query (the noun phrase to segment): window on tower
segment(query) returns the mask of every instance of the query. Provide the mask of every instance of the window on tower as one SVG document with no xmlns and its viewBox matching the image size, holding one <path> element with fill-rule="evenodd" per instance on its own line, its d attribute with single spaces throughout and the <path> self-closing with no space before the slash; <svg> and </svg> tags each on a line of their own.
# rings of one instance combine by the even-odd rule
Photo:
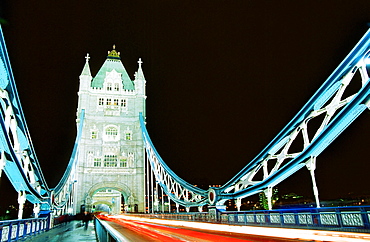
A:
<svg viewBox="0 0 370 242">
<path fill-rule="evenodd" d="M 132 138 L 131 132 L 127 132 L 125 135 L 125 139 L 127 140 L 131 140 Z"/>
<path fill-rule="evenodd" d="M 112 91 L 112 83 L 107 83 L 107 91 Z"/>
<path fill-rule="evenodd" d="M 105 129 L 105 139 L 109 141 L 117 141 L 118 139 L 118 130 L 117 128 L 113 126 L 110 126 Z"/>
<path fill-rule="evenodd" d="M 94 167 L 101 167 L 101 158 L 94 158 Z"/>
<path fill-rule="evenodd" d="M 100 106 L 103 105 L 104 105 L 104 98 L 99 98 L 98 103 Z"/>
<path fill-rule="evenodd" d="M 117 167 L 117 155 L 104 155 L 104 167 Z"/>
<path fill-rule="evenodd" d="M 127 158 L 121 158 L 120 161 L 120 167 L 127 167 Z"/>
<path fill-rule="evenodd" d="M 118 131 L 117 130 L 115 127 L 108 127 L 106 130 L 106 135 L 111 136 L 117 136 Z"/>
<path fill-rule="evenodd" d="M 114 91 L 119 91 L 119 85 L 120 84 L 116 83 L 114 85 Z"/>
<path fill-rule="evenodd" d="M 91 131 L 91 139 L 97 139 L 98 132 L 96 130 L 92 130 L 94 131 Z"/>
<path fill-rule="evenodd" d="M 107 98 L 106 101 L 106 105 L 111 105 L 112 102 L 110 98 Z"/>
<path fill-rule="evenodd" d="M 127 99 L 121 99 L 121 105 L 122 107 L 126 107 L 126 103 L 127 105 L 126 100 Z"/>
<path fill-rule="evenodd" d="M 118 101 L 118 99 L 114 99 L 114 105 L 118 106 L 119 99 Z"/>
</svg>

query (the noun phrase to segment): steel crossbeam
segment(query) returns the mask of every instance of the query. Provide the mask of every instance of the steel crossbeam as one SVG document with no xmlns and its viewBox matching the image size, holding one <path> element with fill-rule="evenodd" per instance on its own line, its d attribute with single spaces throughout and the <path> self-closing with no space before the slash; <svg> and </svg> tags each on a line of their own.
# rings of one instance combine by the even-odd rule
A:
<svg viewBox="0 0 370 242">
<path fill-rule="evenodd" d="M 2 30 L 0 25 L 0 169 L 0 177 L 2 170 L 6 174 L 14 188 L 18 192 L 19 212 L 22 211 L 23 205 L 26 200 L 34 204 L 34 212 L 36 217 L 41 210 L 56 210 L 56 215 L 63 213 L 67 208 L 71 206 L 73 197 L 74 171 L 76 156 L 78 149 L 78 144 L 81 136 L 84 117 L 84 110 L 81 111 L 80 122 L 74 147 L 68 166 L 60 182 L 54 189 L 50 189 L 45 180 L 34 150 L 18 95 L 3 36 Z M 22 218 L 22 213 L 20 212 L 18 217 Z"/>
<path fill-rule="evenodd" d="M 271 188 L 279 183 L 300 169 L 306 166 L 311 173 L 316 200 L 318 204 L 318 194 L 314 174 L 316 166 L 316 159 L 327 146 L 365 110 L 370 107 L 370 88 L 368 67 L 370 52 L 370 29 L 337 68 L 324 83 L 308 102 L 278 135 L 267 146 L 262 152 L 229 181 L 220 188 L 213 187 L 206 191 L 197 191 L 201 198 L 198 202 L 195 198 L 189 203 L 185 197 L 172 188 L 179 186 L 181 191 L 192 191 L 191 185 L 181 180 L 177 181 L 176 175 L 170 171 L 158 154 L 150 140 L 143 120 L 142 129 L 146 147 L 157 182 L 161 185 L 165 192 L 174 198 L 177 203 L 186 206 L 202 205 L 206 202 L 211 205 L 222 205 L 227 199 L 235 199 L 240 206 L 240 199 L 263 191 L 267 197 L 271 196 Z M 352 95 L 345 96 L 346 92 L 354 91 L 348 86 L 353 86 L 355 82 L 360 82 L 359 87 Z M 301 149 L 291 151 L 297 142 Z"/>
<path fill-rule="evenodd" d="M 298 114 L 268 146 L 253 160 L 245 167 L 232 179 L 221 188 L 219 193 L 220 201 L 230 198 L 240 198 L 252 195 L 256 193 L 261 192 L 265 189 L 276 185 L 298 170 L 305 166 L 311 166 L 310 162 L 314 159 L 359 115 L 369 106 L 370 85 L 369 80 L 369 74 L 367 70 L 370 52 L 370 32 L 368 31 L 352 51 Z M 357 92 L 348 96 L 343 95 L 351 82 L 357 81 L 361 80 L 360 87 Z M 292 153 L 289 152 L 291 145 L 299 139 L 299 135 L 303 141 L 301 151 Z M 317 128 L 309 127 L 310 123 L 319 118 L 321 116 L 320 124 Z M 256 178 L 258 173 L 263 175 Z M 309 133 L 313 134 L 310 139 Z"/>
<path fill-rule="evenodd" d="M 307 167 L 312 176 L 314 193 L 318 200 L 318 194 L 314 177 L 314 172 L 316 165 L 316 159 L 329 144 L 363 112 L 370 107 L 369 57 L 370 53 L 370 32 L 369 30 L 333 73 L 324 83 L 308 102 L 278 135 L 260 153 L 229 181 L 221 187 L 204 190 L 190 184 L 176 175 L 164 162 L 155 148 L 146 129 L 144 118 L 140 115 L 141 128 L 145 147 L 151 170 L 154 175 L 156 182 L 172 201 L 187 208 L 194 207 L 200 207 L 207 204 L 214 205 L 222 205 L 227 199 L 235 199 L 240 206 L 240 199 L 263 191 L 267 197 L 271 197 L 272 188 L 303 167 Z M 72 204 L 75 179 L 74 175 L 79 142 L 84 119 L 84 110 L 81 111 L 80 121 L 74 148 L 67 168 L 60 182 L 54 189 L 50 189 L 46 183 L 35 153 L 21 106 L 15 84 L 1 29 L 0 26 L 0 167 L 8 177 L 18 194 L 18 200 L 21 208 L 26 199 L 35 205 L 34 211 L 55 209 L 62 214 Z M 355 82 L 360 82 L 355 92 L 350 88 Z M 158 200 L 158 190 L 152 195 L 154 203 L 154 194 Z M 300 147 L 297 151 L 295 147 L 297 143 Z M 347 91 L 353 92 L 346 96 Z"/>
<path fill-rule="evenodd" d="M 155 148 L 152 142 L 146 129 L 143 116 L 140 113 L 140 119 L 144 141 L 145 146 L 148 158 L 150 162 L 150 166 L 155 177 L 156 181 L 161 187 L 165 193 L 169 196 L 172 201 L 183 206 L 188 207 L 201 206 L 207 204 L 207 192 L 204 190 L 194 186 L 188 183 L 179 177 L 167 166 L 158 153 Z"/>
</svg>

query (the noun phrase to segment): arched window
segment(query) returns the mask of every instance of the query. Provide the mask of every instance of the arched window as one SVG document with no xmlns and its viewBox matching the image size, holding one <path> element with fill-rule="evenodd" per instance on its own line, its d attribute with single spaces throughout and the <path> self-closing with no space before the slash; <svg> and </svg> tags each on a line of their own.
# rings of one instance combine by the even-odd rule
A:
<svg viewBox="0 0 370 242">
<path fill-rule="evenodd" d="M 118 131 L 117 130 L 115 127 L 108 127 L 106 130 L 106 135 L 109 136 L 117 136 Z"/>
<path fill-rule="evenodd" d="M 117 140 L 119 138 L 118 135 L 118 130 L 117 128 L 113 126 L 110 126 L 106 128 L 105 131 L 105 135 L 108 141 L 109 140 Z"/>
<path fill-rule="evenodd" d="M 107 91 L 112 91 L 112 83 L 107 83 Z"/>
</svg>

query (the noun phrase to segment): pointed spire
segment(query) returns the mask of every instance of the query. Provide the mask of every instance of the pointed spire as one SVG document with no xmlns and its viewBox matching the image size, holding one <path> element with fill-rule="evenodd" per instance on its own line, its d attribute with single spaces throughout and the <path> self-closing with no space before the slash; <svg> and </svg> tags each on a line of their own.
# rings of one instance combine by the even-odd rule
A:
<svg viewBox="0 0 370 242">
<path fill-rule="evenodd" d="M 86 60 L 85 65 L 82 71 L 81 75 L 86 75 L 91 76 L 91 74 L 89 65 L 89 61 L 90 57 L 88 52 L 85 58 Z"/>
<path fill-rule="evenodd" d="M 143 63 L 141 59 L 142 58 L 139 58 L 138 63 L 139 65 L 138 70 L 135 74 L 135 79 L 144 79 L 145 81 L 144 73 L 143 75 L 142 64 Z"/>
</svg>

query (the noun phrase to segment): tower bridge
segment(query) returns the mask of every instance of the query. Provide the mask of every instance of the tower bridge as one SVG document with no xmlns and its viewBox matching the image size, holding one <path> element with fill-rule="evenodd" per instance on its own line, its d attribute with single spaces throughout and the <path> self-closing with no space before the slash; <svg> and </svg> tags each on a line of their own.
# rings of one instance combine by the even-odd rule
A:
<svg viewBox="0 0 370 242">
<path fill-rule="evenodd" d="M 68 167 L 56 188 L 49 188 L 45 180 L 35 153 L 20 102 L 7 52 L 3 35 L 0 28 L 0 96 L 1 123 L 0 148 L 0 175 L 5 174 L 18 194 L 19 211 L 18 218 L 21 219 L 23 206 L 26 200 L 33 204 L 35 217 L 48 211 L 54 216 L 65 214 L 76 214 L 85 211 L 93 211 L 98 208 L 112 213 L 131 212 L 150 213 L 163 211 L 172 212 L 170 204 L 175 204 L 177 213 L 182 206 L 189 212 L 191 208 L 195 208 L 201 213 L 206 205 L 212 215 L 225 209 L 224 202 L 232 198 L 240 211 L 241 199 L 262 192 L 267 196 L 269 209 L 272 209 L 272 192 L 274 187 L 302 168 L 306 168 L 311 175 L 313 192 L 318 209 L 321 205 L 315 178 L 316 163 L 319 155 L 326 148 L 362 113 L 370 107 L 369 57 L 370 53 L 370 32 L 369 30 L 312 97 L 285 127 L 261 152 L 230 180 L 220 187 L 212 187 L 206 190 L 193 185 L 176 175 L 160 156 L 153 143 L 146 128 L 146 82 L 141 59 L 138 60 L 138 67 L 132 81 L 121 60 L 120 53 L 113 47 L 95 76 L 90 72 L 90 57 L 88 53 L 80 76 L 77 111 L 77 135 Z M 359 89 L 347 95 L 346 89 L 354 82 L 359 82 Z M 290 150 L 293 145 L 301 150 Z"/>
</svg>

